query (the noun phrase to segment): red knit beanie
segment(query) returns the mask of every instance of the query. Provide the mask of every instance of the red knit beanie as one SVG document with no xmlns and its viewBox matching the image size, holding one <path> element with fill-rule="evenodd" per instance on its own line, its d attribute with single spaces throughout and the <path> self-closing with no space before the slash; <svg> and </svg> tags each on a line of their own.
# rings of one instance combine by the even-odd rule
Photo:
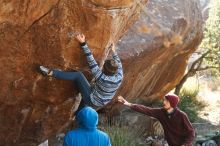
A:
<svg viewBox="0 0 220 146">
<path fill-rule="evenodd" d="M 176 108 L 179 102 L 179 97 L 177 95 L 173 94 L 168 94 L 164 96 L 166 97 L 165 98 L 170 102 L 171 107 Z"/>
</svg>

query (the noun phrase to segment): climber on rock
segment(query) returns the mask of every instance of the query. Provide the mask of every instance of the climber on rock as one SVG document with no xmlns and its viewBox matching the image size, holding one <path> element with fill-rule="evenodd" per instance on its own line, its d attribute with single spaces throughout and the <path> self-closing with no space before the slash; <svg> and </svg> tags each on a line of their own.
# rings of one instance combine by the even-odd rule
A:
<svg viewBox="0 0 220 146">
<path fill-rule="evenodd" d="M 94 82 L 90 85 L 85 77 L 82 72 L 77 71 L 75 72 L 68 72 L 52 69 L 52 70 L 47 68 L 43 66 L 39 66 L 39 68 L 40 72 L 47 76 L 51 76 L 60 79 L 67 80 L 71 80 L 75 82 L 82 96 L 82 100 L 81 101 L 77 112 L 85 106 L 87 105 L 92 107 L 96 109 L 102 107 L 111 101 L 117 90 L 121 84 L 123 77 L 123 73 L 122 64 L 115 50 L 115 48 L 113 44 L 111 44 L 111 48 L 112 58 L 105 61 L 103 68 L 103 70 L 101 70 L 93 56 L 93 55 L 88 46 L 86 42 L 85 36 L 82 34 L 77 34 L 76 36 L 76 40 L 80 43 L 81 47 L 85 54 L 86 55 L 89 67 L 94 78 Z"/>
<path fill-rule="evenodd" d="M 173 94 L 169 94 L 164 97 L 163 104 L 163 108 L 153 108 L 147 107 L 143 105 L 135 104 L 130 103 L 123 98 L 122 96 L 118 96 L 117 101 L 122 104 L 131 108 L 131 109 L 144 114 L 155 118 L 158 119 L 162 126 L 164 130 L 165 139 L 166 139 L 169 145 L 170 146 L 192 146 L 193 140 L 195 137 L 195 132 L 186 114 L 182 111 L 177 108 L 177 105 L 179 101 L 179 97 L 177 95 Z"/>
</svg>

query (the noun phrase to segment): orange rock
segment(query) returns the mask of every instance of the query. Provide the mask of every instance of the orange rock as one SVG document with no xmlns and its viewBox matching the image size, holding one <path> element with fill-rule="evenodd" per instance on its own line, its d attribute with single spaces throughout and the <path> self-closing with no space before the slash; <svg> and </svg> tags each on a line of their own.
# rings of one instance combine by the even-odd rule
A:
<svg viewBox="0 0 220 146">
<path fill-rule="evenodd" d="M 133 99 L 142 98 L 149 101 L 162 96 L 173 88 L 180 80 L 184 73 L 188 58 L 195 50 L 200 42 L 202 37 L 202 22 L 201 13 L 196 2 L 188 0 L 184 1 L 178 0 L 174 2 L 170 0 L 166 1 L 159 1 L 153 0 L 145 7 L 147 0 L 136 1 L 134 0 L 61 0 L 33 1 L 28 0 L 18 1 L 4 1 L 0 0 L 0 66 L 1 70 L 0 83 L 0 145 L 10 146 L 13 145 L 36 145 L 51 136 L 65 129 L 68 124 L 74 101 L 70 99 L 77 95 L 77 90 L 72 82 L 46 78 L 37 73 L 36 68 L 37 64 L 42 64 L 51 68 L 59 68 L 64 70 L 75 69 L 81 70 L 86 73 L 87 79 L 91 79 L 85 56 L 80 48 L 78 43 L 72 38 L 75 32 L 79 31 L 85 34 L 88 43 L 95 57 L 99 63 L 101 65 L 108 55 L 108 50 L 105 48 L 111 41 L 116 42 L 121 39 L 118 44 L 118 52 L 122 60 L 124 69 L 124 81 L 118 93 L 129 99 Z M 172 43 L 168 46 L 163 48 L 163 43 L 166 39 Z M 148 26 L 138 33 L 140 26 Z M 142 10 L 142 14 L 138 21 L 132 26 L 137 19 Z M 178 34 L 173 41 L 171 39 L 174 34 Z"/>
<path fill-rule="evenodd" d="M 73 69 L 81 70 L 86 73 L 89 79 L 92 79 L 88 73 L 88 67 L 85 56 L 80 48 L 78 43 L 73 38 L 74 33 L 79 31 L 85 34 L 88 43 L 95 57 L 100 64 L 106 59 L 107 51 L 105 48 L 111 41 L 117 42 L 118 40 L 137 19 L 141 10 L 139 4 L 132 0 L 58 0 L 36 1 L 25 0 L 23 1 L 4 1 L 0 0 L 0 52 L 1 60 L 0 65 L 2 73 L 0 80 L 1 87 L 0 92 L 0 145 L 36 145 L 57 132 L 65 128 L 68 122 L 74 101 L 70 100 L 78 93 L 72 82 L 46 78 L 37 73 L 36 68 L 37 64 L 42 64 L 51 68 L 59 68 L 64 70 Z M 147 0 L 140 0 L 141 3 L 146 4 Z"/>
</svg>

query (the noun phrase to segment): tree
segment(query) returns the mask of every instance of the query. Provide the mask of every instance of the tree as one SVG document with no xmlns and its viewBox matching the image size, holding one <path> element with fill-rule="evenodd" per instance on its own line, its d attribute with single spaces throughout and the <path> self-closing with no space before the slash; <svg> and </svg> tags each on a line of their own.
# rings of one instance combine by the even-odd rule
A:
<svg viewBox="0 0 220 146">
<path fill-rule="evenodd" d="M 211 8 L 209 13 L 209 17 L 206 23 L 204 31 L 204 37 L 200 46 L 199 53 L 200 53 L 198 58 L 194 61 L 180 82 L 176 87 L 174 92 L 178 95 L 180 94 L 180 91 L 187 79 L 188 78 L 193 76 L 199 71 L 201 71 L 209 69 L 214 69 L 220 72 L 220 2 L 215 0 L 211 0 Z"/>
<path fill-rule="evenodd" d="M 205 51 L 203 50 L 208 50 L 209 52 L 205 57 L 205 64 L 207 67 L 207 69 L 212 68 L 214 68 L 220 71 L 220 32 L 220 1 L 212 0 L 211 2 L 211 6 L 212 6 L 210 10 L 209 17 L 206 23 L 204 34 L 204 38 L 202 42 L 200 47 L 203 48 L 200 50 Z"/>
</svg>

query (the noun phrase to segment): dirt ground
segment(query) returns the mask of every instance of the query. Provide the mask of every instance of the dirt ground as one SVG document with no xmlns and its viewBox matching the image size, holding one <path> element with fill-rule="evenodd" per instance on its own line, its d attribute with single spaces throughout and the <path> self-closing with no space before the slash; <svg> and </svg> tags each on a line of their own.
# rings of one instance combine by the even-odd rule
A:
<svg viewBox="0 0 220 146">
<path fill-rule="evenodd" d="M 214 82 L 210 83 L 202 82 L 203 87 L 199 94 L 200 96 L 200 100 L 204 101 L 207 105 L 201 113 L 200 115 L 201 117 L 202 118 L 209 121 L 214 125 L 220 125 L 220 87 L 217 86 L 219 85 L 215 85 L 215 88 L 213 84 L 215 84 Z"/>
</svg>

